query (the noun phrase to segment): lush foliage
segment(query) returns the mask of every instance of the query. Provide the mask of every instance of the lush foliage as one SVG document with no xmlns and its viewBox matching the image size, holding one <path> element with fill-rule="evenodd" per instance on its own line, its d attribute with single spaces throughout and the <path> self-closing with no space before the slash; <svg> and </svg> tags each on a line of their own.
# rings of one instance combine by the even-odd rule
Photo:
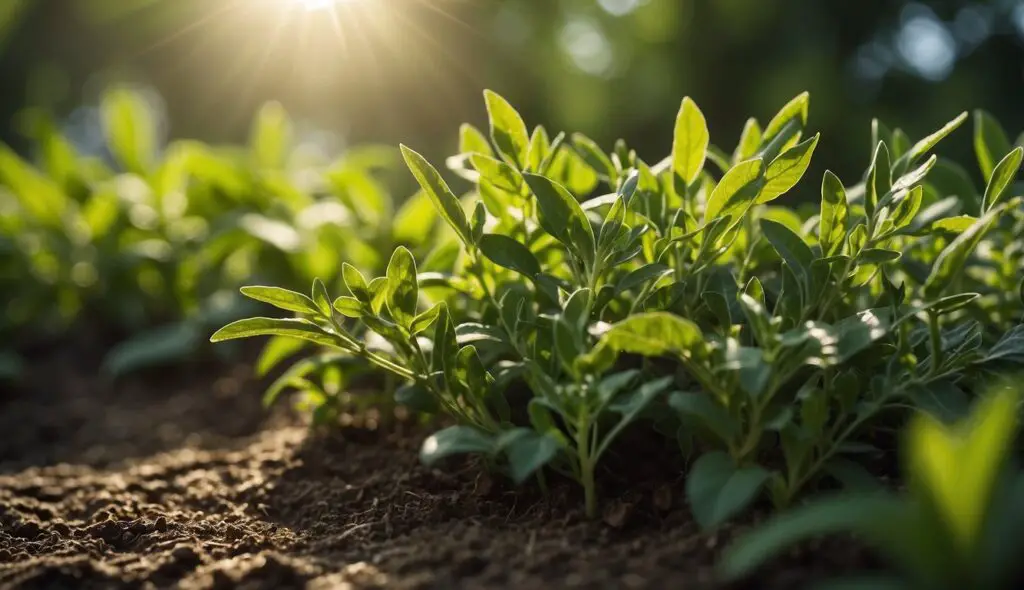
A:
<svg viewBox="0 0 1024 590">
<path fill-rule="evenodd" d="M 721 565 L 726 578 L 748 574 L 757 564 L 802 538 L 836 532 L 855 532 L 901 567 L 904 578 L 890 578 L 877 575 L 858 580 L 859 588 L 1012 588 L 1013 576 L 1022 570 L 1015 559 L 1015 540 L 1024 522 L 1024 474 L 1012 467 L 1008 458 L 1019 421 L 1019 394 L 1009 387 L 978 403 L 972 415 L 950 428 L 925 414 L 915 417 L 906 442 L 906 478 L 909 483 L 909 492 L 899 496 L 883 491 L 847 493 L 814 501 L 775 518 L 729 549 Z"/>
<path fill-rule="evenodd" d="M 421 247 L 430 236 L 433 214 L 422 198 L 409 201 L 406 208 L 397 212 L 381 177 L 397 164 L 397 154 L 388 148 L 362 148 L 333 159 L 297 144 L 289 117 L 277 104 L 266 105 L 253 124 L 251 142 L 245 149 L 214 147 L 194 141 L 161 142 L 160 115 L 145 95 L 125 89 L 112 89 L 100 104 L 105 142 L 100 152 L 75 145 L 44 111 L 30 111 L 23 117 L 24 129 L 36 146 L 31 163 L 4 145 L 0 149 L 0 287 L 7 296 L 0 334 L 6 343 L 58 336 L 73 322 L 131 338 L 109 355 L 106 369 L 115 374 L 154 363 L 179 360 L 198 348 L 212 327 L 253 312 L 236 290 L 247 281 L 306 282 L 318 276 L 340 281 L 340 257 L 368 269 L 383 268 L 387 252 L 400 243 Z M 16 357 L 7 352 L 4 364 L 12 374 L 17 367 Z"/>
<path fill-rule="evenodd" d="M 384 273 L 366 275 L 344 264 L 345 293 L 337 297 L 317 281 L 310 296 L 273 287 L 248 287 L 243 293 L 298 315 L 293 318 L 251 318 L 232 323 L 214 334 L 213 341 L 267 334 L 308 340 L 403 379 L 395 400 L 418 411 L 442 413 L 456 423 L 425 440 L 420 456 L 428 463 L 458 453 L 477 453 L 518 482 L 550 470 L 580 482 L 589 516 L 598 510 L 596 466 L 624 429 L 641 420 L 673 438 L 693 460 L 687 478 L 688 503 L 701 526 L 713 527 L 742 512 L 759 496 L 783 507 L 827 477 L 850 485 L 869 477 L 857 459 L 872 451 L 863 435 L 909 406 L 949 419 L 957 417 L 986 380 L 1024 362 L 1020 277 L 1024 215 L 1015 182 L 1024 149 L 1012 148 L 997 123 L 982 113 L 976 115 L 976 148 L 986 188 L 977 191 L 962 167 L 931 154 L 938 143 L 967 120 L 966 112 L 917 142 L 874 121 L 870 161 L 861 179 L 843 181 L 829 171 L 822 178 L 820 206 L 778 203 L 804 177 L 820 137 L 809 133 L 809 95 L 799 94 L 763 125 L 751 117 L 732 151 L 712 143 L 705 117 L 693 101 L 684 98 L 674 124 L 672 153 L 651 166 L 621 139 L 609 152 L 581 134 L 551 136 L 542 126 L 530 130 L 513 107 L 496 93 L 485 92 L 490 132 L 463 125 L 459 153 L 446 164 L 475 187 L 460 199 L 433 165 L 407 146 L 401 148 L 407 165 L 445 223 L 447 234 L 423 260 L 405 248 L 396 248 Z"/>
</svg>

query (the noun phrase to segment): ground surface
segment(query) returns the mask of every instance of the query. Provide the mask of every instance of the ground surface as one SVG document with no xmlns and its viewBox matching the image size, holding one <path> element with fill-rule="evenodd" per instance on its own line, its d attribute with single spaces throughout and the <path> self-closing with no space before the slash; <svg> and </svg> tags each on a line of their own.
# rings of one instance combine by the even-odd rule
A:
<svg viewBox="0 0 1024 590">
<path fill-rule="evenodd" d="M 407 426 L 376 433 L 352 429 L 328 435 L 314 435 L 283 408 L 269 415 L 258 406 L 261 387 L 247 366 L 213 365 L 110 382 L 95 378 L 92 360 L 65 352 L 32 363 L 31 388 L 0 390 L 0 588 L 687 588 L 715 588 L 711 569 L 716 552 L 735 531 L 701 536 L 681 500 L 684 484 L 676 467 L 666 469 L 657 449 L 639 448 L 641 455 L 658 459 L 639 463 L 635 457 L 612 458 L 626 465 L 642 464 L 621 481 L 605 476 L 605 518 L 593 523 L 582 520 L 574 488 L 556 485 L 548 498 L 491 480 L 470 462 L 437 470 L 420 467 L 416 453 L 423 432 Z M 796 553 L 743 587 L 795 588 L 825 572 L 833 574 L 864 564 L 866 557 L 847 542 L 837 542 Z"/>
</svg>

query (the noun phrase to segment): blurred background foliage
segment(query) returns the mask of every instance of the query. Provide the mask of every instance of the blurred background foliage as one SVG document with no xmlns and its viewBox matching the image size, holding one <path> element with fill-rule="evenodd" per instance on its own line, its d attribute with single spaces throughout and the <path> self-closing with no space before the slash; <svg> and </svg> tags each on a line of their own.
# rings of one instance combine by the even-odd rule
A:
<svg viewBox="0 0 1024 590">
<path fill-rule="evenodd" d="M 1024 0 L 863 0 L 856 2 L 803 0 L 6 0 L 0 4 L 3 93 L 0 103 L 5 139 L 19 146 L 18 113 L 25 105 L 44 106 L 60 114 L 76 143 L 99 145 L 95 110 L 89 108 L 110 82 L 132 82 L 152 88 L 166 106 L 169 135 L 218 142 L 243 140 L 254 112 L 268 99 L 280 100 L 299 120 L 301 137 L 333 148 L 346 143 L 403 141 L 436 156 L 454 152 L 458 122 L 485 120 L 479 91 L 486 86 L 503 94 L 524 113 L 529 123 L 585 133 L 604 144 L 623 136 L 652 162 L 667 153 L 672 135 L 667 131 L 683 94 L 692 96 L 709 117 L 714 142 L 731 146 L 749 115 L 765 118 L 802 89 L 812 94 L 812 124 L 824 133 L 815 168 L 833 167 L 843 176 L 860 171 L 869 151 L 869 120 L 873 115 L 918 137 L 965 109 L 986 108 L 1012 130 L 1024 128 Z M 969 137 L 961 133 L 951 148 L 956 156 L 969 156 Z"/>
</svg>

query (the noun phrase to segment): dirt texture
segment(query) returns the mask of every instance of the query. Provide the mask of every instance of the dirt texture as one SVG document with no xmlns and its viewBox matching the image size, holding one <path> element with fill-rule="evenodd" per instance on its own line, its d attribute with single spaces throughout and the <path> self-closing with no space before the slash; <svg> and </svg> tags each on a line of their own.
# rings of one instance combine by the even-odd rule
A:
<svg viewBox="0 0 1024 590">
<path fill-rule="evenodd" d="M 743 525 L 701 535 L 682 501 L 684 484 L 677 458 L 660 446 L 643 440 L 609 462 L 619 477 L 603 474 L 604 518 L 587 522 L 579 511 L 580 499 L 574 486 L 554 481 L 547 497 L 531 486 L 518 490 L 485 474 L 473 461 L 451 462 L 433 470 L 420 466 L 416 452 L 426 431 L 403 423 L 374 432 L 352 428 L 314 434 L 284 407 L 268 414 L 259 405 L 263 383 L 251 378 L 250 366 L 213 363 L 110 382 L 95 376 L 94 364 L 59 354 L 33 362 L 28 387 L 0 389 L 0 588 L 679 588 L 717 588 L 712 567 L 718 551 Z M 873 565 L 868 554 L 843 539 L 800 549 L 739 588 L 798 588 L 810 581 Z"/>
</svg>

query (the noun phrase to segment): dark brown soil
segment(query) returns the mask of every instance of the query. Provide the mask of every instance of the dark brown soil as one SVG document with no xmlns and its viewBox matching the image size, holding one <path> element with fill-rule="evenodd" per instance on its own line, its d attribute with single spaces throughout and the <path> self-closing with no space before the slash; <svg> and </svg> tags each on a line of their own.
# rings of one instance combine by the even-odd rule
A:
<svg viewBox="0 0 1024 590">
<path fill-rule="evenodd" d="M 605 516 L 600 523 L 582 519 L 575 488 L 556 483 L 546 499 L 529 487 L 519 491 L 488 477 L 471 462 L 449 464 L 442 470 L 423 468 L 416 457 L 423 431 L 403 425 L 382 432 L 352 430 L 316 436 L 285 409 L 266 414 L 258 403 L 263 384 L 251 379 L 248 366 L 200 366 L 109 383 L 93 376 L 88 364 L 58 356 L 34 363 L 29 387 L 0 394 L 0 588 L 688 588 L 716 588 L 711 571 L 716 553 L 735 531 L 700 535 L 681 499 L 684 483 L 677 468 L 645 468 L 626 480 L 605 476 Z M 794 554 L 745 586 L 751 588 L 796 588 L 823 575 L 834 576 L 870 562 L 865 554 L 848 542 L 836 541 Z"/>
</svg>

